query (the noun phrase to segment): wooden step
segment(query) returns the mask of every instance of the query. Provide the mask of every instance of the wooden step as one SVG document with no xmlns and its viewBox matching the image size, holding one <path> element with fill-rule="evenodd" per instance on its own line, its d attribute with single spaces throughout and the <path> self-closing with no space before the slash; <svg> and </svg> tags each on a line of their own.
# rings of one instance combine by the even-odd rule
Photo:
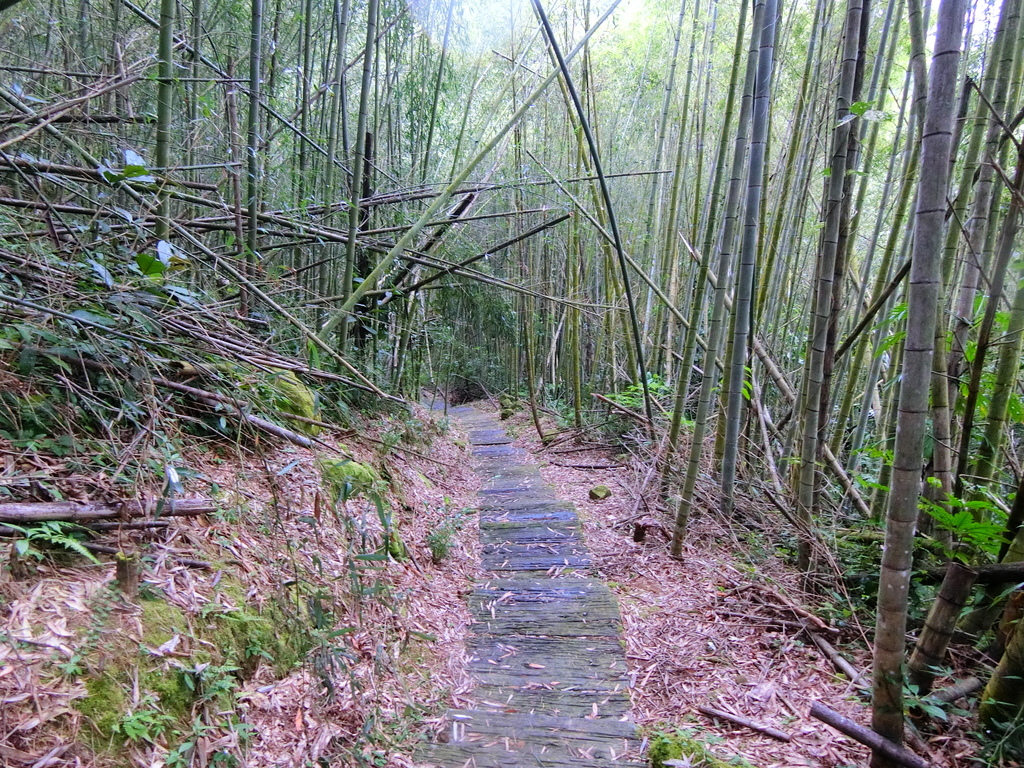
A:
<svg viewBox="0 0 1024 768">
<path fill-rule="evenodd" d="M 627 685 L 627 670 L 621 645 L 617 639 L 598 638 L 534 637 L 512 637 L 479 637 L 469 643 L 471 672 L 481 684 L 504 688 L 541 689 L 563 691 L 586 691 L 592 693 L 611 693 L 625 690 Z"/>
<path fill-rule="evenodd" d="M 495 545 L 515 543 L 523 544 L 534 543 L 548 543 L 579 540 L 579 525 L 574 521 L 566 521 L 536 524 L 517 522 L 480 522 L 480 540 L 485 545 Z"/>
<path fill-rule="evenodd" d="M 508 505 L 497 506 L 480 505 L 479 510 L 481 523 L 493 523 L 506 522 L 529 523 L 534 522 L 542 524 L 559 521 L 576 521 L 578 517 L 574 509 L 562 502 L 554 501 L 534 502 L 514 506 Z"/>
<path fill-rule="evenodd" d="M 572 756 L 567 753 L 541 749 L 533 752 L 506 750 L 504 743 L 488 744 L 427 744 L 417 751 L 415 768 L 597 768 L 604 766 L 611 768 L 648 768 L 646 763 L 623 760 L 610 760 L 598 758 Z"/>
<path fill-rule="evenodd" d="M 615 637 L 620 629 L 620 619 L 617 605 L 604 585 L 597 581 L 564 579 L 543 581 L 535 580 L 504 580 L 489 582 L 486 586 L 476 589 L 470 597 L 470 608 L 475 620 L 471 628 L 476 634 L 504 636 L 521 635 L 559 637 Z"/>
</svg>

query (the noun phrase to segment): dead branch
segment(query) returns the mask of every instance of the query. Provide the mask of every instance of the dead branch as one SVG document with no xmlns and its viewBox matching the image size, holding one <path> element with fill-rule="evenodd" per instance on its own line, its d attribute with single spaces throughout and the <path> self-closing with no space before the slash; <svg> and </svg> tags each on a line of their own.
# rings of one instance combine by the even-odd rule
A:
<svg viewBox="0 0 1024 768">
<path fill-rule="evenodd" d="M 813 632 L 808 631 L 808 634 L 814 643 L 819 649 L 832 663 L 838 671 L 845 675 L 856 686 L 865 688 L 870 686 L 863 680 L 864 672 L 860 672 L 826 640 Z"/>
<path fill-rule="evenodd" d="M 791 738 L 788 734 L 778 729 L 768 726 L 761 725 L 748 719 L 706 706 L 698 704 L 697 708 L 701 713 L 709 717 L 721 719 L 739 725 L 768 736 L 779 741 L 786 742 L 790 742 Z"/>
<path fill-rule="evenodd" d="M 951 703 L 983 689 L 984 683 L 981 679 L 972 676 L 957 682 L 953 685 L 943 689 L 936 691 L 931 694 L 930 698 L 946 703 Z"/>
<path fill-rule="evenodd" d="M 149 510 L 137 501 L 125 501 L 120 503 L 84 502 L 0 503 L 0 522 L 19 524 L 49 521 L 63 521 L 80 522 L 93 520 L 122 518 L 129 519 L 148 516 Z M 214 513 L 218 507 L 214 501 L 207 499 L 190 499 L 186 500 L 168 500 L 160 513 L 160 517 L 185 516 L 196 516 Z"/>
<path fill-rule="evenodd" d="M 886 758 L 908 768 L 930 768 L 930 763 L 912 752 L 878 734 L 874 731 L 858 724 L 829 708 L 819 702 L 813 702 L 810 711 L 811 716 L 829 725 L 844 734 L 869 747 Z"/>
</svg>

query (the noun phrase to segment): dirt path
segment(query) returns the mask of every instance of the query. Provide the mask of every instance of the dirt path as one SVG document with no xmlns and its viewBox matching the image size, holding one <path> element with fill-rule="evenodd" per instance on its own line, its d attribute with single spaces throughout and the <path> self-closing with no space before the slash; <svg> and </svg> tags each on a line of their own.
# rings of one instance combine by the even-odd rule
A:
<svg viewBox="0 0 1024 768">
<path fill-rule="evenodd" d="M 449 711 L 448 742 L 425 745 L 417 755 L 418 765 L 448 768 L 573 768 L 598 764 L 638 768 L 635 728 L 628 718 L 630 707 L 626 661 L 620 638 L 621 621 L 618 606 L 605 584 L 587 576 L 591 555 L 582 541 L 574 507 L 557 499 L 523 449 L 515 448 L 497 416 L 466 406 L 448 410 L 468 430 L 483 487 L 479 496 L 480 531 L 486 580 L 478 584 L 470 599 L 474 637 L 469 641 L 470 669 L 476 680 L 474 709 Z"/>
</svg>

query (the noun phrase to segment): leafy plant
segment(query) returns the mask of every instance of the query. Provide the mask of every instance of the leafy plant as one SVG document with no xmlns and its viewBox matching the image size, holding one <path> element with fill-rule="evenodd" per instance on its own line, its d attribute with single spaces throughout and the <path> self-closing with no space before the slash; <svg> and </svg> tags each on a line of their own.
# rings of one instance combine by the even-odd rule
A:
<svg viewBox="0 0 1024 768">
<path fill-rule="evenodd" d="M 75 524 L 62 521 L 44 521 L 31 526 L 21 526 L 10 523 L 6 524 L 20 533 L 25 538 L 19 538 L 14 541 L 14 547 L 17 554 L 22 557 L 29 557 L 38 561 L 45 559 L 45 553 L 34 545 L 43 544 L 64 549 L 78 554 L 97 564 L 98 560 L 89 550 L 84 547 L 80 539 L 75 536 L 75 532 L 80 532 L 81 528 Z"/>
<path fill-rule="evenodd" d="M 439 564 L 449 556 L 457 534 L 461 530 L 465 523 L 464 513 L 460 511 L 452 515 L 447 516 L 426 536 L 426 542 L 430 550 L 432 560 L 435 564 Z"/>
<path fill-rule="evenodd" d="M 939 529 L 950 532 L 956 542 L 964 546 L 971 551 L 980 551 L 995 555 L 1002 541 L 1002 534 L 1005 529 L 1005 513 L 988 499 L 960 499 L 948 493 L 941 503 L 922 498 L 920 503 Z M 949 553 L 964 559 L 968 553 L 955 551 Z"/>
<path fill-rule="evenodd" d="M 132 712 L 125 713 L 117 727 L 117 731 L 130 741 L 154 744 L 162 737 L 169 732 L 174 721 L 173 717 L 157 709 L 157 702 L 152 695 L 146 695 L 140 703 L 140 708 Z"/>
</svg>

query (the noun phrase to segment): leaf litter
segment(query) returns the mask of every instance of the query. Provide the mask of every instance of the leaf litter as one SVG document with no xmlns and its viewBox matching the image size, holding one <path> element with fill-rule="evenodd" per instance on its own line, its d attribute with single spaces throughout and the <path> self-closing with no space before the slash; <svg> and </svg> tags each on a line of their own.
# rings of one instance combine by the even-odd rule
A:
<svg viewBox="0 0 1024 768">
<path fill-rule="evenodd" d="M 181 609 L 188 623 L 163 643 L 146 646 L 140 606 L 123 600 L 114 588 L 114 562 L 82 565 L 79 558 L 47 556 L 27 579 L 0 578 L 0 764 L 34 766 L 100 766 L 122 764 L 163 768 L 173 745 L 164 737 L 149 743 L 128 742 L 112 754 L 87 747 L 85 730 L 92 727 L 76 706 L 89 697 L 86 681 L 114 663 L 116 653 L 144 652 L 171 672 L 193 662 L 195 651 L 217 652 L 208 641 L 190 631 L 210 611 L 238 611 L 240 601 L 261 610 L 298 582 L 329 605 L 329 626 L 320 631 L 309 655 L 282 677 L 271 662 L 260 658 L 237 684 L 235 716 L 247 727 L 210 729 L 196 742 L 188 764 L 205 766 L 218 754 L 233 754 L 248 766 L 304 766 L 324 760 L 346 764 L 360 760 L 405 765 L 413 743 L 440 721 L 446 708 L 464 706 L 472 684 L 467 671 L 464 636 L 471 621 L 464 597 L 478 569 L 479 549 L 475 517 L 459 511 L 471 506 L 478 480 L 468 469 L 463 442 L 443 433 L 434 416 L 418 408 L 415 423 L 397 440 L 393 420 L 377 419 L 344 443 L 320 436 L 341 455 L 376 468 L 387 480 L 382 499 L 404 546 L 406 558 L 377 557 L 384 542 L 383 518 L 368 497 L 350 499 L 333 508 L 327 498 L 314 452 L 293 446 L 258 443 L 233 450 L 215 442 L 195 442 L 182 458 L 195 477 L 184 481 L 186 495 L 216 495 L 222 514 L 197 519 L 171 518 L 167 529 L 109 533 L 123 547 L 143 551 L 142 589 Z M 432 560 L 428 537 L 455 514 L 464 528 L 440 563 Z M 142 705 L 137 671 L 132 689 L 125 692 L 129 712 Z M 214 567 L 203 571 L 178 564 L 176 557 L 205 558 Z M 220 590 L 217 585 L 229 574 L 241 582 L 243 594 Z"/>
<path fill-rule="evenodd" d="M 739 757 L 760 768 L 831 767 L 867 764 L 869 750 L 809 716 L 810 702 L 818 700 L 863 725 L 870 725 L 870 703 L 820 655 L 803 629 L 822 599 L 803 590 L 801 575 L 773 549 L 742 539 L 720 517 L 710 463 L 705 459 L 681 562 L 669 556 L 672 521 L 668 513 L 658 509 L 657 480 L 649 456 L 626 460 L 609 446 L 592 443 L 593 438 L 567 430 L 545 447 L 526 415 L 518 412 L 509 420 L 518 446 L 528 449 L 542 463 L 542 478 L 556 488 L 559 497 L 576 505 L 600 577 L 606 579 L 620 605 L 630 675 L 633 719 L 649 737 L 682 729 L 724 759 Z M 974 768 L 976 743 L 967 736 L 971 720 L 951 714 L 949 722 L 934 724 L 937 732 L 925 736 L 928 757 L 937 768 Z M 786 744 L 730 723 L 713 721 L 697 712 L 702 704 L 788 733 L 793 739 Z M 853 616 L 842 630 L 843 652 L 870 678 L 870 659 L 863 632 Z M 752 499 L 741 499 L 746 516 L 757 519 L 774 517 L 774 509 L 757 509 Z M 593 500 L 588 492 L 601 484 L 613 492 L 603 500 Z M 644 541 L 632 540 L 638 531 Z"/>
</svg>

